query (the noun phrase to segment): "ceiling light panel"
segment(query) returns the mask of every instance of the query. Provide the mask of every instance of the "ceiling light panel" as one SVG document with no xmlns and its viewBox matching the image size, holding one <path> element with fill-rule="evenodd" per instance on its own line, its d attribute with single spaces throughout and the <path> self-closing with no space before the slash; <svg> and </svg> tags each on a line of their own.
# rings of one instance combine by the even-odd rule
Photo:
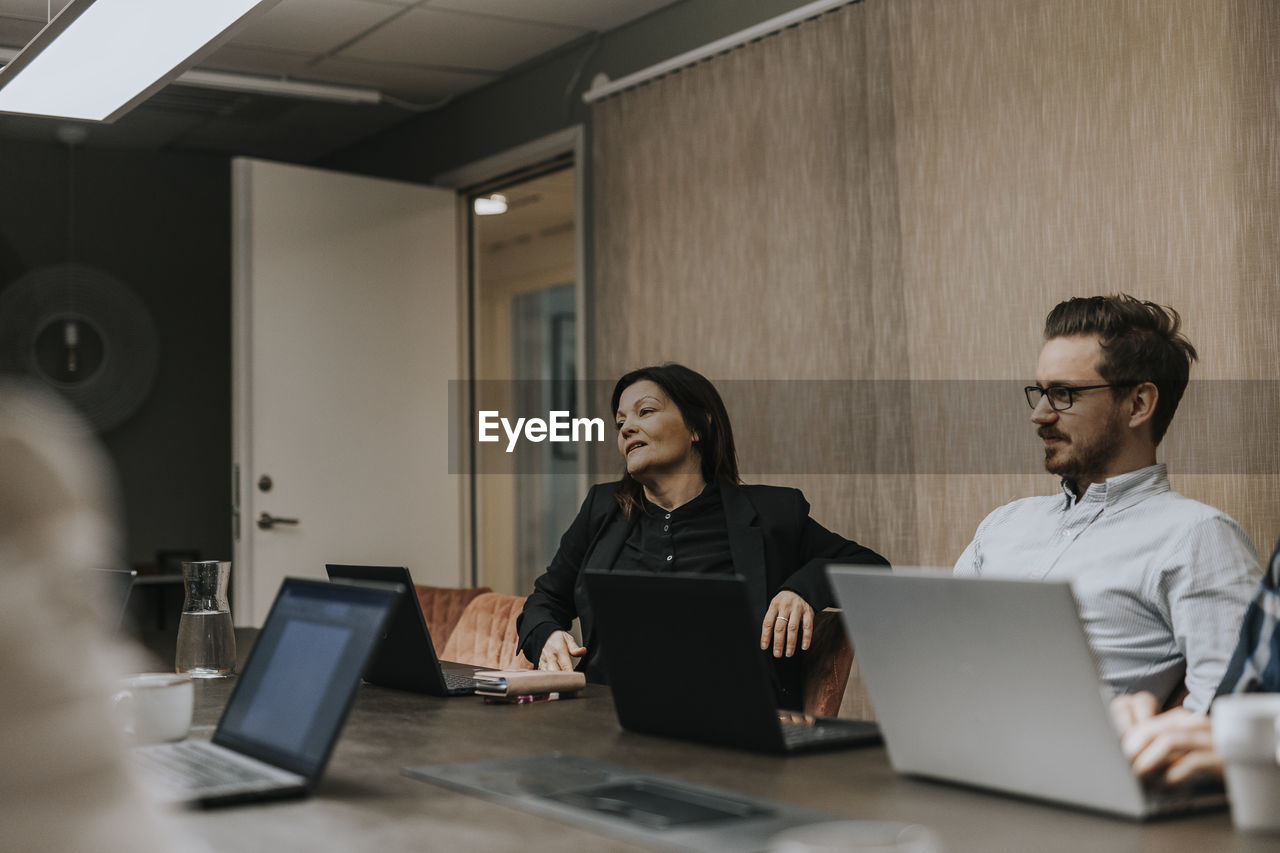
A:
<svg viewBox="0 0 1280 853">
<path fill-rule="evenodd" d="M 274 0 L 203 0 L 191 2 L 160 0 L 74 0 L 0 75 L 0 111 L 99 121 L 113 120 L 188 65 L 208 44 L 259 6 L 270 5 Z"/>
</svg>

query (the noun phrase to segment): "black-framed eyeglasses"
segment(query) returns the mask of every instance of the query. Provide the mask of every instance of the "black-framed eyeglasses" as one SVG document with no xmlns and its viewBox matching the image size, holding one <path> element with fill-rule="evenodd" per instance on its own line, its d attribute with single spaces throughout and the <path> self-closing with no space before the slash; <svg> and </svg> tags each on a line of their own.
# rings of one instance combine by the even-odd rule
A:
<svg viewBox="0 0 1280 853">
<path fill-rule="evenodd" d="M 1065 411 L 1073 405 L 1076 396 L 1079 392 L 1107 388 L 1121 388 L 1132 387 L 1135 383 L 1118 383 L 1081 386 L 1053 385 L 1047 388 L 1037 385 L 1025 386 L 1024 393 L 1028 404 L 1034 411 L 1042 398 L 1047 398 L 1051 409 L 1057 412 Z"/>
</svg>

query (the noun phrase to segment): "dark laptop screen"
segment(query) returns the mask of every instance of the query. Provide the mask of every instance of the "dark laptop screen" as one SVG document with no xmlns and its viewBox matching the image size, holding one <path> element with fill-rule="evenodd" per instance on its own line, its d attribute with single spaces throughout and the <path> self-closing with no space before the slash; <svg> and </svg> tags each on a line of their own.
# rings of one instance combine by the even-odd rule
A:
<svg viewBox="0 0 1280 853">
<path fill-rule="evenodd" d="M 382 633 L 384 622 L 399 596 L 399 587 L 377 588 L 286 579 L 266 621 L 215 734 L 214 741 L 314 779 L 322 769 L 346 715 L 363 669 Z"/>
</svg>

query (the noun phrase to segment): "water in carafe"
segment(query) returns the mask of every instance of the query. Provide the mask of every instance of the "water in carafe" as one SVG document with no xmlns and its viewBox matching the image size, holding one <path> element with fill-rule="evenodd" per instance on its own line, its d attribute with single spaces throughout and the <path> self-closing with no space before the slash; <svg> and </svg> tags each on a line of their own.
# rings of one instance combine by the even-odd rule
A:
<svg viewBox="0 0 1280 853">
<path fill-rule="evenodd" d="M 175 666 L 177 672 L 203 678 L 216 678 L 234 674 L 236 658 L 234 628 L 227 597 L 231 563 L 216 561 L 200 561 L 182 563 L 185 597 L 178 633 Z"/>
<path fill-rule="evenodd" d="M 223 677 L 233 674 L 236 653 L 234 631 L 231 615 L 228 611 L 198 611 L 182 613 L 178 634 L 175 671 L 197 677 Z"/>
</svg>

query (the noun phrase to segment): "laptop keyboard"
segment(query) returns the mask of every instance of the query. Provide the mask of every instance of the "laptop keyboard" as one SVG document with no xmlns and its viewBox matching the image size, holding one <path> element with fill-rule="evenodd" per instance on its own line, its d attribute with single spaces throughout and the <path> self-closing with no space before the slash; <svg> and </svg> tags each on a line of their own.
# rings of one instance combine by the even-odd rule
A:
<svg viewBox="0 0 1280 853">
<path fill-rule="evenodd" d="M 143 770 L 156 781 L 168 787 L 190 790 L 202 790 L 235 786 L 246 786 L 278 780 L 278 775 L 229 758 L 222 750 L 205 741 L 185 741 L 156 747 L 143 747 L 136 750 L 139 763 Z"/>
<path fill-rule="evenodd" d="M 450 692 L 465 693 L 473 692 L 478 685 L 474 678 L 467 674 L 460 672 L 444 669 L 442 673 L 446 687 Z"/>
<path fill-rule="evenodd" d="M 1172 788 L 1160 788 L 1145 791 L 1150 814 L 1164 816 L 1174 815 L 1220 805 L 1226 805 L 1227 801 L 1225 788 L 1221 780 L 1210 778 L 1198 778 L 1189 783 Z"/>
<path fill-rule="evenodd" d="M 871 743 L 878 739 L 878 729 L 874 723 L 865 723 L 854 721 L 833 721 L 827 724 L 816 724 L 796 723 L 779 720 L 784 742 L 790 751 L 829 744 L 860 742 Z"/>
<path fill-rule="evenodd" d="M 792 748 L 848 739 L 849 734 L 845 729 L 797 724 L 782 723 L 782 730 L 785 743 Z"/>
</svg>

